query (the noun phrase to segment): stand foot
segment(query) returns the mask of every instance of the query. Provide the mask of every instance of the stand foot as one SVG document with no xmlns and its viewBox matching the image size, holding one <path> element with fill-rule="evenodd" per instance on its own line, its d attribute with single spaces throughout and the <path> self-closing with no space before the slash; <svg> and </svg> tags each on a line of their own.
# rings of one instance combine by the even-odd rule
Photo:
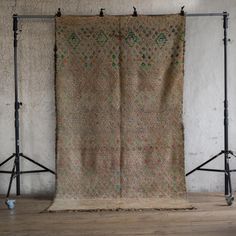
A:
<svg viewBox="0 0 236 236">
<path fill-rule="evenodd" d="M 228 206 L 231 206 L 232 205 L 234 200 L 234 196 L 232 195 L 228 195 L 230 196 L 225 196 L 226 201 Z"/>
<path fill-rule="evenodd" d="M 6 206 L 7 204 L 8 209 L 12 210 L 13 209 L 15 208 L 16 200 L 12 199 L 7 199 L 5 202 Z"/>
</svg>

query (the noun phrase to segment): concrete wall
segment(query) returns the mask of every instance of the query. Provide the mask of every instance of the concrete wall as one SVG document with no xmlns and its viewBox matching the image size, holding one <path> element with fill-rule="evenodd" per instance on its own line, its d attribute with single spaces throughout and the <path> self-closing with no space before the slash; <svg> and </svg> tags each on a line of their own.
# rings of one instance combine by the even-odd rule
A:
<svg viewBox="0 0 236 236">
<path fill-rule="evenodd" d="M 137 7 L 138 12 L 142 14 L 175 13 L 179 12 L 181 6 L 185 5 L 186 11 L 190 13 L 199 12 L 221 12 L 225 10 L 230 12 L 230 22 L 229 35 L 231 39 L 229 46 L 229 84 L 230 130 L 229 134 L 230 140 L 230 148 L 236 151 L 236 82 L 234 78 L 236 74 L 236 26 L 236 2 L 232 0 L 204 0 L 181 1 L 161 0 L 138 0 L 134 1 L 120 0 L 95 0 L 91 1 L 81 0 L 1 0 L 0 5 L 0 118 L 0 162 L 9 156 L 14 150 L 14 111 L 13 54 L 12 14 L 54 14 L 59 6 L 62 10 L 62 13 L 66 15 L 70 14 L 79 15 L 97 14 L 101 7 L 106 8 L 106 14 L 131 14 L 133 5 Z M 185 151 L 186 172 L 218 152 L 223 148 L 223 62 L 222 21 L 221 17 L 196 17 L 187 19 L 184 96 Z M 19 27 L 22 31 L 19 35 L 19 93 L 23 106 L 20 112 L 21 126 L 20 134 L 22 151 L 27 155 L 53 169 L 55 168 L 55 137 L 54 82 L 54 64 L 53 57 L 54 35 L 54 25 L 53 20 L 22 20 Z M 224 186 L 223 174 L 196 172 L 187 178 L 187 185 L 188 191 L 222 191 Z M 54 194 L 54 176 L 48 173 L 23 176 L 21 180 L 23 194 Z M 0 193 L 5 193 L 8 186 L 9 176 L 0 174 Z M 223 167 L 223 157 L 209 166 L 219 168 Z M 35 168 L 26 161 L 22 161 L 22 169 Z M 233 187 L 236 188 L 236 176 L 233 176 Z M 11 168 L 12 164 L 8 164 L 3 169 L 5 170 Z M 236 167 L 235 161 L 232 159 L 232 167 Z"/>
</svg>

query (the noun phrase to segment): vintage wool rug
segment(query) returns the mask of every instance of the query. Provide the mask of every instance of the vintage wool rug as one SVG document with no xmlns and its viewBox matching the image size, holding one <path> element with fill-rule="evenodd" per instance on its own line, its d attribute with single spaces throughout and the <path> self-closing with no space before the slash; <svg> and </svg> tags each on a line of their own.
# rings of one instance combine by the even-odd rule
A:
<svg viewBox="0 0 236 236">
<path fill-rule="evenodd" d="M 184 168 L 184 146 L 182 116 L 184 51 L 185 17 L 178 15 L 167 15 L 165 16 L 118 16 L 92 17 L 64 16 L 56 19 L 56 43 L 57 47 L 56 80 L 57 138 L 57 173 L 56 196 L 49 210 L 71 210 L 147 208 L 169 209 L 190 208 L 190 204 L 186 200 L 186 194 Z"/>
</svg>

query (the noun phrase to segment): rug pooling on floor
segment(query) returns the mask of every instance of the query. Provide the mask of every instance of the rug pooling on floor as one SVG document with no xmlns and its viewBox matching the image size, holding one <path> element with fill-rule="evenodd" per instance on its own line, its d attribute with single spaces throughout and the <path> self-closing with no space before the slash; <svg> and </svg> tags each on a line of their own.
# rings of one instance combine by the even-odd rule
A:
<svg viewBox="0 0 236 236">
<path fill-rule="evenodd" d="M 96 17 L 63 16 L 56 19 L 56 43 L 57 47 L 56 80 L 57 134 L 57 172 L 56 195 L 53 203 L 49 209 L 50 211 L 65 210 L 149 208 L 166 209 L 191 208 L 190 204 L 186 200 L 186 193 L 184 169 L 184 145 L 182 117 L 184 51 L 185 17 L 178 15 L 166 15 L 164 16 L 114 16 Z"/>
</svg>

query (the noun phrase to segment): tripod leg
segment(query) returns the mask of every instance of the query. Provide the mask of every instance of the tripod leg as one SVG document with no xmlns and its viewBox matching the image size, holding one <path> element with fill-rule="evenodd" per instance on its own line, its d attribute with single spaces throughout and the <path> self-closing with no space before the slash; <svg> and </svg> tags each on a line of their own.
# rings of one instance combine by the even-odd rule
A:
<svg viewBox="0 0 236 236">
<path fill-rule="evenodd" d="M 35 164 L 36 165 L 37 165 L 42 168 L 48 171 L 48 172 L 52 172 L 50 173 L 54 174 L 56 173 L 43 165 L 37 162 L 26 156 L 22 154 L 20 154 L 20 156 Z"/>
<path fill-rule="evenodd" d="M 231 175 L 229 165 L 229 159 L 228 155 L 226 155 L 225 170 L 226 171 L 225 176 L 228 177 L 224 179 L 228 181 L 227 182 L 225 186 L 227 191 L 226 193 L 225 191 L 225 195 L 226 201 L 229 206 L 232 205 L 234 198 L 232 190 Z"/>
<path fill-rule="evenodd" d="M 229 166 L 228 161 L 228 157 L 226 153 L 225 155 L 225 196 L 228 196 L 229 194 L 229 179 L 228 170 Z"/>
<path fill-rule="evenodd" d="M 231 177 L 230 173 L 229 171 L 228 182 L 229 190 L 229 194 L 232 196 L 233 195 L 232 190 Z"/>
<path fill-rule="evenodd" d="M 236 157 L 236 155 L 231 151 L 229 151 L 229 155 L 230 154 L 235 157 Z"/>
<path fill-rule="evenodd" d="M 6 198 L 8 198 L 10 194 L 12 184 L 15 172 L 15 168 L 16 166 L 15 161 L 13 166 L 11 175 L 9 184 Z"/>
<path fill-rule="evenodd" d="M 16 154 L 15 164 L 16 166 L 16 195 L 20 195 L 20 157 L 18 153 L 18 155 Z"/>
<path fill-rule="evenodd" d="M 232 195 L 232 190 L 231 179 L 231 175 L 229 169 L 229 164 L 227 161 L 227 170 L 226 168 L 227 175 L 226 173 L 227 177 L 227 181 L 228 180 L 227 184 L 228 188 L 227 187 L 228 191 L 228 194 L 226 195 Z"/>
<path fill-rule="evenodd" d="M 225 152 L 222 151 L 221 152 L 211 158 L 197 167 L 195 168 L 191 171 L 186 174 L 186 176 L 190 175 L 191 174 L 197 170 L 198 170 L 203 166 L 210 162 Z"/>
<path fill-rule="evenodd" d="M 0 167 L 6 163 L 10 160 L 16 155 L 14 154 L 12 154 L 12 155 L 1 163 L 0 162 Z"/>
</svg>

